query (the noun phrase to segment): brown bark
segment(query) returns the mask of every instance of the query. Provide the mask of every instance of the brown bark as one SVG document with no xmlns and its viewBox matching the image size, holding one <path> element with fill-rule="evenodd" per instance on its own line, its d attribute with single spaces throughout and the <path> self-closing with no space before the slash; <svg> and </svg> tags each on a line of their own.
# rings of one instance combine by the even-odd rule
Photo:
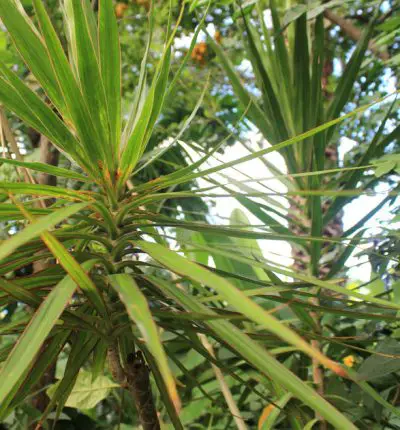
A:
<svg viewBox="0 0 400 430">
<path fill-rule="evenodd" d="M 46 137 L 42 135 L 40 138 L 40 162 L 53 166 L 57 166 L 59 161 L 59 152 Z M 50 175 L 46 173 L 39 173 L 38 180 L 39 184 L 46 185 L 57 186 L 57 180 L 56 176 Z M 54 199 L 47 199 L 46 204 L 47 206 L 51 205 L 54 201 Z"/>
<path fill-rule="evenodd" d="M 159 430 L 160 426 L 151 388 L 149 370 L 144 359 L 143 355 L 140 351 L 130 354 L 127 358 L 127 362 L 126 367 L 122 368 L 117 344 L 111 344 L 107 354 L 109 369 L 115 381 L 119 383 L 122 387 L 127 388 L 133 396 L 140 423 L 144 430 Z"/>
<path fill-rule="evenodd" d="M 157 413 L 154 402 L 150 382 L 149 371 L 143 357 L 142 353 L 139 351 L 135 354 L 131 354 L 128 358 L 128 368 L 126 369 L 128 385 L 128 388 L 134 398 L 141 425 L 142 425 L 143 430 L 159 430 L 160 426 Z"/>
</svg>

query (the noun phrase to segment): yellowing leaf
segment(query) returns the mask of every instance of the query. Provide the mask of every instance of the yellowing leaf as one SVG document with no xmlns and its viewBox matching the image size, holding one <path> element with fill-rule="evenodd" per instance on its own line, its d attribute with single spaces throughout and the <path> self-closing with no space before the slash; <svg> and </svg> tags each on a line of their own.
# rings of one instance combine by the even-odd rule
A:
<svg viewBox="0 0 400 430">
<path fill-rule="evenodd" d="M 273 404 L 268 404 L 263 410 L 259 418 L 258 425 L 258 430 L 261 430 L 263 426 L 263 425 L 272 411 L 275 407 Z"/>
<path fill-rule="evenodd" d="M 110 391 L 114 388 L 119 388 L 119 385 L 114 382 L 109 378 L 105 376 L 99 376 L 94 380 L 92 380 L 92 373 L 85 371 L 80 371 L 72 391 L 65 404 L 66 407 L 85 409 L 90 409 L 96 406 L 101 401 L 107 397 Z M 55 392 L 59 383 L 54 384 L 46 391 L 50 398 Z"/>
</svg>

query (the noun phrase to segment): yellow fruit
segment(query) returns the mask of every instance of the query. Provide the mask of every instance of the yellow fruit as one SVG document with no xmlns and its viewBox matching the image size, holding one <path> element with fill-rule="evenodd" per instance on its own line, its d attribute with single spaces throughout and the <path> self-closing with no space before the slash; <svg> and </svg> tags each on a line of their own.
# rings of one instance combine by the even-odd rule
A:
<svg viewBox="0 0 400 430">
<path fill-rule="evenodd" d="M 348 367 L 353 367 L 355 362 L 355 359 L 353 355 L 349 355 L 343 358 L 343 363 Z"/>
</svg>

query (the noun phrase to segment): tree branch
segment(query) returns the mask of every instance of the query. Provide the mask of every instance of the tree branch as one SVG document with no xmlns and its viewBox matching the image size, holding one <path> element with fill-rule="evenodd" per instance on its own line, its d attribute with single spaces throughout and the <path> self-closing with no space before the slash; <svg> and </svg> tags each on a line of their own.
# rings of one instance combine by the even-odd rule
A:
<svg viewBox="0 0 400 430">
<path fill-rule="evenodd" d="M 325 18 L 331 22 L 339 26 L 343 32 L 345 34 L 353 40 L 357 42 L 361 39 L 362 31 L 355 26 L 348 20 L 337 15 L 330 9 L 326 9 L 324 13 Z M 376 56 L 385 61 L 390 59 L 389 53 L 385 50 L 381 50 L 373 41 L 370 41 L 368 46 L 371 51 Z"/>
</svg>

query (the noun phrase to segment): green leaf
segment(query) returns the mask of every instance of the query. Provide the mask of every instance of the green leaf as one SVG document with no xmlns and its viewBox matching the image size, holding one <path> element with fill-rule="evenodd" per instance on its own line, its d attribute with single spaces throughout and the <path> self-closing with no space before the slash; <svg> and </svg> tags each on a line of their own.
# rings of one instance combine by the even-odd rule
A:
<svg viewBox="0 0 400 430">
<path fill-rule="evenodd" d="M 0 244 L 0 260 L 4 259 L 19 247 L 25 243 L 38 236 L 44 232 L 52 228 L 65 219 L 87 207 L 88 203 L 79 203 L 58 210 L 48 215 L 42 217 L 26 227 L 24 230 Z"/>
<path fill-rule="evenodd" d="M 395 161 L 389 161 L 391 160 L 379 163 L 378 163 L 375 169 L 375 175 L 379 178 L 383 176 L 391 171 L 395 168 L 397 164 Z"/>
<path fill-rule="evenodd" d="M 33 360 L 68 303 L 77 287 L 77 285 L 68 274 L 49 294 L 35 313 L 32 318 L 28 326 L 18 340 L 3 366 L 0 373 L 0 377 L 3 382 L 0 387 L 0 404 L 2 403 L 10 391 L 14 388 L 17 383 L 22 384 L 20 378 L 30 366 Z M 83 270 L 90 270 L 96 262 L 92 260 L 83 263 Z"/>
<path fill-rule="evenodd" d="M 359 368 L 358 371 L 359 380 L 366 380 L 364 381 L 374 380 L 381 378 L 391 373 L 394 373 L 400 370 L 400 346 L 397 340 L 388 338 L 379 343 L 373 354 L 364 361 Z"/>
<path fill-rule="evenodd" d="M 87 145 L 93 142 L 90 147 L 93 149 L 95 157 L 107 165 L 109 170 L 108 175 L 114 172 L 117 154 L 112 152 L 113 146 L 108 143 L 110 137 L 108 111 L 105 89 L 97 55 L 98 45 L 91 18 L 92 11 L 88 0 L 75 1 L 71 0 L 65 0 L 65 9 L 72 12 L 69 16 L 69 24 L 73 34 L 73 39 L 75 45 L 71 55 L 75 55 L 74 63 L 78 72 L 79 79 L 78 80 L 84 101 L 89 111 L 91 120 L 88 125 L 93 126 L 87 131 L 88 137 L 84 139 Z M 84 131 L 83 117 L 78 117 L 82 122 L 82 126 L 80 130 Z M 94 132 L 90 135 L 89 130 Z M 115 134 L 115 123 L 113 129 Z"/>
<path fill-rule="evenodd" d="M 279 400 L 274 403 L 274 407 L 268 416 L 259 430 L 268 430 L 274 428 L 274 426 L 276 422 L 287 403 L 291 400 L 293 394 L 289 393 L 285 393 Z"/>
<path fill-rule="evenodd" d="M 10 0 L 6 2 L 0 2 L 0 16 L 4 24 L 7 28 L 19 53 L 55 105 L 63 112 L 64 102 L 49 56 L 37 30 L 26 14 L 19 0 Z"/>
<path fill-rule="evenodd" d="M 101 126 L 95 123 L 96 116 L 90 115 L 90 107 L 99 109 L 95 115 L 99 115 L 101 111 L 100 106 L 89 103 L 94 103 L 93 98 L 89 98 L 85 90 L 87 82 L 81 75 L 79 81 L 85 88 L 79 88 L 78 79 L 74 76 L 56 33 L 46 12 L 43 3 L 39 0 L 34 0 L 35 8 L 52 66 L 56 74 L 62 90 L 66 105 L 66 110 L 62 111 L 65 117 L 71 120 L 77 131 L 80 138 L 81 143 L 84 147 L 89 160 L 93 159 L 98 160 L 103 159 L 106 154 L 102 149 L 99 138 L 104 137 L 101 133 L 102 126 L 106 126 L 109 122 L 104 118 L 105 123 Z M 81 34 L 86 28 L 82 22 L 82 16 L 79 12 L 83 13 L 81 6 L 81 2 L 74 2 L 78 10 L 77 15 L 81 18 L 81 22 L 75 22 L 76 15 L 72 15 L 70 25 Z M 93 58 L 89 53 L 93 54 L 93 48 L 85 38 L 87 44 L 85 48 L 86 59 L 87 63 L 84 68 L 90 67 L 94 69 L 87 73 L 94 73 L 98 66 L 94 67 L 93 62 L 89 64 L 89 59 Z M 100 76 L 97 76 L 96 85 L 96 96 L 101 90 L 101 81 Z M 100 173 L 96 163 L 92 163 L 90 169 L 95 174 Z M 79 66 L 82 62 L 79 59 Z M 78 43 L 78 48 L 82 45 Z M 67 9 L 70 7 L 66 4 Z"/>
<path fill-rule="evenodd" d="M 83 365 L 86 361 L 99 340 L 98 336 L 93 336 L 89 333 L 82 331 L 77 334 L 71 341 L 72 345 L 63 377 L 56 386 L 56 388 L 52 394 L 51 400 L 48 405 L 41 418 L 41 422 L 44 421 L 57 402 L 58 402 L 55 421 L 57 421 L 68 398 L 74 386 L 76 380 Z"/>
<path fill-rule="evenodd" d="M 92 200 L 91 196 L 92 192 L 78 191 L 54 186 L 46 185 L 23 183 L 0 182 L 0 191 L 7 193 L 16 194 L 43 196 L 62 198 L 68 200 L 88 201 Z"/>
<path fill-rule="evenodd" d="M 307 6 L 303 4 L 297 4 L 286 11 L 282 22 L 282 29 L 286 28 L 290 23 L 296 20 L 308 10 Z"/>
<path fill-rule="evenodd" d="M 165 247 L 158 244 L 150 243 L 137 240 L 136 244 L 153 258 L 174 272 L 188 277 L 193 280 L 201 284 L 211 287 L 217 292 L 231 305 L 244 315 L 291 345 L 296 346 L 307 354 L 316 359 L 326 366 L 336 371 L 340 372 L 339 366 L 311 346 L 292 330 L 268 312 L 262 308 L 229 282 L 223 278 L 190 261 Z"/>
<path fill-rule="evenodd" d="M 365 53 L 368 48 L 369 41 L 372 35 L 375 19 L 372 19 L 370 23 L 364 31 L 362 36 L 347 65 L 334 93 L 334 97 L 330 103 L 326 117 L 329 120 L 338 117 L 352 93 L 352 89 L 359 72 L 361 64 L 365 56 Z M 334 127 L 327 131 L 327 142 L 330 142 L 334 132 Z"/>
<path fill-rule="evenodd" d="M 112 0 L 102 0 L 99 4 L 99 44 L 100 64 L 101 74 L 103 79 L 110 126 L 110 133 L 112 152 L 117 155 L 117 149 L 120 142 L 121 126 L 121 82 L 120 49 L 117 23 Z"/>
<path fill-rule="evenodd" d="M 303 430 L 312 430 L 314 426 L 319 420 L 319 419 L 315 418 L 317 419 L 314 419 L 310 421 L 305 425 Z"/>
<path fill-rule="evenodd" d="M 66 407 L 81 409 L 90 409 L 96 406 L 100 402 L 106 398 L 112 389 L 121 387 L 109 378 L 105 376 L 97 376 L 97 378 L 93 380 L 91 372 L 81 370 L 79 373 L 74 385 L 64 405 Z M 59 383 L 56 383 L 46 391 L 50 398 L 52 397 L 56 390 Z"/>
<path fill-rule="evenodd" d="M 30 89 L 12 72 L 0 61 L 0 99 L 3 104 L 28 124 L 47 137 L 57 146 L 61 149 L 66 151 L 79 162 L 83 159 L 79 155 L 80 145 L 65 125 L 51 109 Z M 81 165 L 85 166 L 84 161 Z"/>
<path fill-rule="evenodd" d="M 208 41 L 220 60 L 225 72 L 230 80 L 234 91 L 238 97 L 243 108 L 247 109 L 247 113 L 252 122 L 264 133 L 268 133 L 268 127 L 270 123 L 269 119 L 259 105 L 255 97 L 248 92 L 241 81 L 239 75 L 226 55 L 220 45 L 215 42 L 210 36 Z"/>
<path fill-rule="evenodd" d="M 17 166 L 36 171 L 47 173 L 51 175 L 72 179 L 84 182 L 87 182 L 89 178 L 84 176 L 79 173 L 72 170 L 37 162 L 33 162 L 19 161 L 11 159 L 1 158 L 0 163 L 8 164 Z"/>
<path fill-rule="evenodd" d="M 24 381 L 20 389 L 17 384 L 14 390 L 9 395 L 7 399 L 0 405 L 0 419 L 4 419 L 11 411 L 15 406 L 23 402 L 23 401 L 35 388 L 46 370 L 50 365 L 56 361 L 58 355 L 65 344 L 70 334 L 70 330 L 64 330 L 53 337 L 46 343 L 46 347 L 42 353 L 35 359 L 33 368 L 28 368 L 26 373 L 30 377 L 23 377 Z"/>
<path fill-rule="evenodd" d="M 259 370 L 284 387 L 313 409 L 317 411 L 333 425 L 339 428 L 355 430 L 356 428 L 350 421 L 322 397 L 317 394 L 314 390 L 295 375 L 282 364 L 269 354 L 259 343 L 255 342 L 234 325 L 226 321 L 215 320 L 204 323 L 215 333 L 243 357 Z M 189 311 L 214 314 L 212 311 L 189 296 L 181 289 L 165 281 L 153 276 L 148 276 L 147 279 L 153 284 L 158 287 L 160 291 L 167 296 L 172 298 Z"/>
<path fill-rule="evenodd" d="M 153 356 L 159 368 L 161 374 L 163 378 L 171 400 L 177 411 L 180 407 L 180 399 L 176 387 L 174 378 L 169 367 L 167 358 L 159 336 L 158 329 L 151 314 L 146 298 L 140 290 L 136 282 L 128 274 L 118 274 L 109 276 L 112 285 L 120 296 L 121 300 L 124 304 L 131 319 L 135 322 L 143 337 L 149 350 Z"/>
</svg>

